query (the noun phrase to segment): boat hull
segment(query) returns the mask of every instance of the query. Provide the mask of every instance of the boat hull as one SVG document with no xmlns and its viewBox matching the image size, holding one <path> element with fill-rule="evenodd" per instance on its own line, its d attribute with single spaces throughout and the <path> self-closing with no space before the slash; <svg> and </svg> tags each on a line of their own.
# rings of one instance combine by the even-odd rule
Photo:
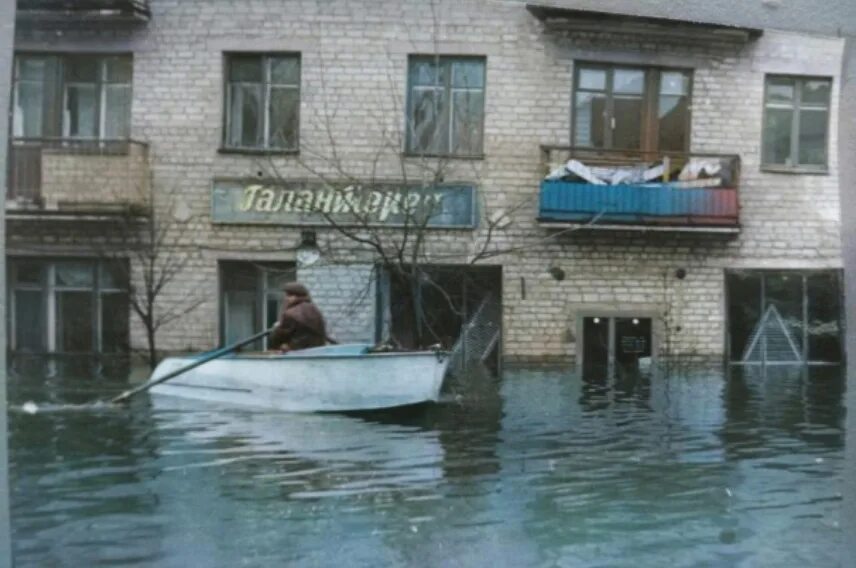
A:
<svg viewBox="0 0 856 568">
<path fill-rule="evenodd" d="M 234 355 L 210 361 L 152 388 L 152 393 L 245 406 L 293 412 L 345 411 L 384 409 L 438 400 L 448 361 L 446 354 L 430 352 L 388 353 L 366 353 L 365 345 L 345 345 L 318 348 L 287 354 Z M 194 362 L 194 357 L 176 357 L 165 359 L 157 368 L 150 379 L 156 379 Z"/>
</svg>

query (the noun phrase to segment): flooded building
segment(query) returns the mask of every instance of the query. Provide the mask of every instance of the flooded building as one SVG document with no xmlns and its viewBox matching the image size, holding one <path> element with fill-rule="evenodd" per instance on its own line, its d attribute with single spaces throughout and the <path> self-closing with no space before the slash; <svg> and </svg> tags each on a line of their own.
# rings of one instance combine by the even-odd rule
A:
<svg viewBox="0 0 856 568">
<path fill-rule="evenodd" d="M 837 363 L 841 361 L 841 257 L 836 128 L 843 40 L 833 37 L 575 9 L 574 2 L 263 1 L 139 0 L 91 2 L 71 9 L 65 3 L 18 1 L 8 200 L 9 344 L 14 365 L 32 355 L 92 361 L 146 347 L 145 313 L 157 332 L 159 350 L 201 350 L 250 335 L 277 319 L 283 282 L 298 278 L 310 288 L 339 341 L 375 341 L 408 335 L 414 324 L 398 306 L 409 294 L 382 263 L 383 251 L 398 251 L 403 238 L 420 239 L 424 248 L 408 262 L 423 268 L 419 294 L 427 308 L 419 329 L 466 359 L 502 357 L 508 361 L 575 362 L 583 368 L 635 364 L 646 357 L 681 356 L 738 363 Z M 403 213 L 412 197 L 414 207 L 432 204 L 426 222 L 414 227 Z M 147 310 L 135 300 L 141 291 L 157 289 L 157 302 Z"/>
</svg>

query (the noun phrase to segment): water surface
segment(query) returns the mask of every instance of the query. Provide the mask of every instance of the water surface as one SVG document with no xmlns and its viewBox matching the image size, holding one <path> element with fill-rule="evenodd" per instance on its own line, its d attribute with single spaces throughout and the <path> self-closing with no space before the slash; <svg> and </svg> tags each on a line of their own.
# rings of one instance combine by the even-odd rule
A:
<svg viewBox="0 0 856 568">
<path fill-rule="evenodd" d="M 140 396 L 129 409 L 10 416 L 10 455 L 14 549 L 17 566 L 332 566 L 775 566 L 838 565 L 843 457 L 842 381 L 836 368 L 782 368 L 732 373 L 686 372 L 670 377 L 585 381 L 561 371 L 507 371 L 501 380 L 480 379 L 454 384 L 444 403 L 413 411 L 360 416 L 279 414 L 220 407 L 162 397 Z M 117 392 L 121 386 L 83 380 L 40 381 L 18 377 L 12 381 L 12 398 L 79 402 L 95 395 Z"/>
</svg>

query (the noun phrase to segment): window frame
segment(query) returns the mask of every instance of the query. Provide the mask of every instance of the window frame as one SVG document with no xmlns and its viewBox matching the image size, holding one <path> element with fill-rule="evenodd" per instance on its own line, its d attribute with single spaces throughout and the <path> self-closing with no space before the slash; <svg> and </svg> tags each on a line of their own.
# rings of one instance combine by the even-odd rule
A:
<svg viewBox="0 0 856 568">
<path fill-rule="evenodd" d="M 133 107 L 134 58 L 131 52 L 112 52 L 106 53 L 96 52 L 47 52 L 15 51 L 12 82 L 12 116 L 10 121 L 13 139 L 55 139 L 63 141 L 95 142 L 126 141 L 131 139 Z M 54 61 L 49 66 L 43 82 L 41 120 L 41 134 L 35 137 L 26 135 L 16 136 L 14 132 L 14 113 L 18 99 L 18 85 L 22 82 L 20 78 L 20 64 L 22 58 L 40 58 Z M 96 131 L 95 136 L 68 135 L 69 125 L 65 119 L 69 85 L 95 85 L 95 101 L 94 116 Z M 106 113 L 107 88 L 111 85 L 125 85 L 128 93 L 127 121 L 123 126 L 127 132 L 127 136 L 120 138 L 109 138 L 105 136 L 107 128 Z M 95 59 L 97 67 L 97 77 L 94 83 L 68 81 L 66 77 L 66 70 L 71 59 Z M 130 76 L 128 82 L 114 82 L 108 80 L 108 61 L 114 58 L 125 58 L 129 64 Z M 22 81 L 27 83 L 36 83 L 32 79 Z"/>
<path fill-rule="evenodd" d="M 43 354 L 56 355 L 77 355 L 90 353 L 100 355 L 125 355 L 130 353 L 131 302 L 123 283 L 116 286 L 103 286 L 101 276 L 110 263 L 121 263 L 123 267 L 122 272 L 127 274 L 129 269 L 129 260 L 125 258 L 109 260 L 87 257 L 57 257 L 13 256 L 9 257 L 7 273 L 9 278 L 9 310 L 7 316 L 9 336 L 9 347 L 13 352 L 17 350 L 16 292 L 20 290 L 29 291 L 38 291 L 42 293 L 40 312 L 38 316 L 43 322 L 41 343 L 44 349 Z M 65 352 L 60 349 L 61 339 L 61 319 L 58 306 L 58 294 L 64 292 L 89 293 L 92 304 L 90 308 L 91 338 L 92 352 Z M 128 323 L 123 341 L 128 348 L 126 352 L 104 351 L 104 342 L 103 295 L 120 294 L 125 296 Z M 91 285 L 83 286 L 61 285 L 56 282 L 57 266 L 63 263 L 78 263 L 87 267 L 93 278 Z M 40 267 L 40 284 L 22 283 L 18 281 L 18 268 L 21 264 L 30 262 Z"/>
<path fill-rule="evenodd" d="M 839 309 L 844 305 L 844 277 L 841 269 L 787 269 L 745 268 L 729 268 L 722 271 L 723 303 L 725 316 L 724 355 L 727 367 L 743 367 L 776 364 L 770 361 L 763 363 L 743 360 L 735 357 L 732 341 L 732 317 L 730 312 L 732 299 L 735 295 L 729 283 L 729 276 L 755 277 L 759 279 L 759 287 L 757 299 L 760 308 L 758 322 L 770 304 L 767 299 L 767 277 L 783 276 L 801 279 L 801 334 L 799 338 L 802 361 L 798 363 L 787 363 L 809 367 L 840 366 L 845 365 L 847 357 L 845 342 L 846 338 L 845 319 L 843 312 L 838 314 L 837 327 L 840 360 L 835 361 L 812 359 L 810 353 L 809 319 L 810 297 L 808 287 L 810 278 L 821 276 L 830 276 L 835 278 L 836 282 Z"/>
<path fill-rule="evenodd" d="M 405 122 L 404 155 L 410 157 L 433 157 L 454 159 L 477 160 L 484 159 L 484 154 L 487 91 L 487 68 L 488 58 L 484 55 L 460 54 L 434 54 L 412 53 L 407 55 L 406 74 L 405 81 L 406 85 Z M 482 95 L 482 101 L 480 131 L 480 147 L 477 153 L 456 153 L 451 150 L 454 114 L 451 110 L 453 98 L 452 94 L 456 89 L 452 84 L 451 71 L 445 74 L 443 88 L 444 95 L 449 102 L 447 109 L 442 115 L 442 120 L 447 128 L 448 136 L 446 143 L 448 151 L 421 151 L 414 148 L 412 143 L 413 127 L 412 115 L 414 100 L 411 68 L 415 60 L 434 60 L 438 63 L 460 61 L 476 61 L 482 64 L 482 86 L 480 90 Z"/>
<path fill-rule="evenodd" d="M 764 83 L 762 103 L 761 143 L 759 160 L 761 171 L 776 173 L 792 173 L 825 175 L 829 174 L 830 148 L 832 101 L 834 78 L 830 76 L 801 75 L 766 73 L 764 77 Z M 789 108 L 793 113 L 790 135 L 791 139 L 791 154 L 799 160 L 799 129 L 800 115 L 802 111 L 802 87 L 805 82 L 812 81 L 826 81 L 829 85 L 829 96 L 825 109 L 827 115 L 824 140 L 825 160 L 823 165 L 798 163 L 791 165 L 765 162 L 766 146 L 768 142 L 768 136 L 766 127 L 769 108 L 768 97 L 770 85 L 770 79 L 789 79 L 794 81 L 794 101 Z M 785 109 L 784 105 L 776 106 L 772 108 Z"/>
<path fill-rule="evenodd" d="M 677 154 L 690 152 L 692 142 L 693 102 L 695 80 L 695 68 L 689 67 L 650 65 L 629 63 L 596 61 L 582 59 L 573 61 L 570 133 L 571 147 L 591 151 L 626 152 L 636 152 L 642 154 Z M 614 71 L 623 69 L 643 71 L 645 75 L 643 84 L 640 141 L 640 149 L 615 147 L 612 135 L 611 120 L 614 116 Z M 576 112 L 580 81 L 580 73 L 581 69 L 598 69 L 607 72 L 605 92 L 607 99 L 607 114 L 603 117 L 605 137 L 610 142 L 602 147 L 576 144 L 576 137 L 578 117 Z M 658 107 L 660 96 L 661 77 L 664 72 L 677 72 L 685 74 L 687 78 L 687 115 L 685 125 L 686 139 L 682 149 L 678 150 L 659 150 L 659 118 Z"/>
<path fill-rule="evenodd" d="M 300 143 L 303 65 L 301 52 L 288 51 L 276 52 L 249 52 L 231 51 L 223 53 L 223 111 L 221 145 L 219 149 L 220 153 L 248 154 L 255 155 L 261 154 L 265 155 L 278 154 L 282 155 L 299 154 L 300 150 Z M 229 141 L 231 132 L 232 117 L 231 112 L 231 87 L 234 84 L 261 85 L 262 89 L 262 98 L 261 102 L 262 110 L 261 124 L 262 132 L 262 144 L 258 146 L 239 146 L 231 145 Z M 296 121 L 294 137 L 295 143 L 293 148 L 277 147 L 270 146 L 271 141 L 270 124 L 270 100 L 272 87 L 295 89 L 297 96 Z M 233 57 L 259 57 L 261 61 L 263 75 L 261 83 L 241 82 L 232 82 L 230 78 L 231 62 Z M 271 61 L 275 58 L 293 57 L 298 63 L 298 80 L 295 86 L 271 82 Z"/>
<path fill-rule="evenodd" d="M 283 292 L 268 285 L 268 276 L 273 273 L 288 274 L 288 279 L 295 280 L 297 276 L 297 263 L 293 261 L 248 260 L 227 258 L 221 258 L 217 262 L 219 297 L 218 317 L 219 345 L 224 346 L 228 338 L 229 318 L 228 314 L 229 302 L 227 295 L 230 290 L 226 285 L 227 271 L 230 267 L 251 268 L 255 271 L 253 291 L 254 296 L 253 317 L 254 322 L 257 327 L 261 326 L 257 331 L 262 331 L 269 327 L 266 320 L 270 319 L 267 304 L 270 297 L 275 294 L 282 298 Z M 263 349 L 267 348 L 268 337 L 252 344 Z M 277 321 L 280 314 L 273 314 Z"/>
</svg>

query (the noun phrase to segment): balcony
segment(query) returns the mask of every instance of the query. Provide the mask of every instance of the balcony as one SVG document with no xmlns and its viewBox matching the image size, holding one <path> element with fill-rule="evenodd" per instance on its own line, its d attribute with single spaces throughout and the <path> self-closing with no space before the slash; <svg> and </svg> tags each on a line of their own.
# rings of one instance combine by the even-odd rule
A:
<svg viewBox="0 0 856 568">
<path fill-rule="evenodd" d="M 148 0 L 17 0 L 16 24 L 20 27 L 30 29 L 89 28 L 104 26 L 134 26 L 147 24 L 151 16 Z"/>
<path fill-rule="evenodd" d="M 549 228 L 567 228 L 569 224 L 577 224 L 586 229 L 691 232 L 735 234 L 740 232 L 738 188 L 740 163 L 739 156 L 730 155 L 609 151 L 542 145 L 542 158 L 547 176 L 540 184 L 539 223 Z"/>
<path fill-rule="evenodd" d="M 644 37 L 650 41 L 661 42 L 665 41 L 689 44 L 721 43 L 726 42 L 741 45 L 755 40 L 763 34 L 763 29 L 734 26 L 715 22 L 705 22 L 694 19 L 679 19 L 672 17 L 661 17 L 641 16 L 637 14 L 556 6 L 550 3 L 527 3 L 526 8 L 536 18 L 542 22 L 546 30 L 567 34 L 605 34 L 623 36 Z"/>
<path fill-rule="evenodd" d="M 7 205 L 7 217 L 39 216 L 80 218 L 86 216 L 146 215 L 149 208 L 149 183 L 148 146 L 140 142 L 125 140 L 80 140 L 15 138 L 10 145 Z"/>
</svg>

